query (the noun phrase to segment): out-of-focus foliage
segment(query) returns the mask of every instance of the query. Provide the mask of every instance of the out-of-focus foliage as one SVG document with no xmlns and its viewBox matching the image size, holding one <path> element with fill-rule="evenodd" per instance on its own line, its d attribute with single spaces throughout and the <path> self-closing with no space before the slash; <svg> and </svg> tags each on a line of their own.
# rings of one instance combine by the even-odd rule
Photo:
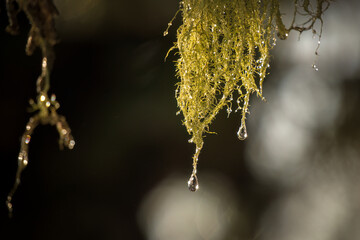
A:
<svg viewBox="0 0 360 240">
<path fill-rule="evenodd" d="M 36 87 L 37 94 L 36 103 L 31 98 L 30 102 L 32 111 L 37 113 L 29 119 L 24 133 L 22 137 L 20 151 L 18 157 L 18 168 L 14 185 L 7 197 L 7 206 L 11 217 L 13 208 L 11 203 L 13 196 L 19 185 L 22 172 L 28 164 L 29 145 L 34 129 L 40 124 L 48 124 L 56 126 L 60 136 L 59 143 L 61 150 L 64 146 L 70 149 L 74 147 L 75 143 L 68 124 L 64 116 L 58 114 L 57 110 L 60 106 L 54 94 L 49 98 L 48 93 L 50 86 L 50 75 L 52 70 L 55 57 L 53 46 L 58 42 L 54 18 L 58 16 L 58 12 L 52 0 L 7 0 L 6 4 L 9 21 L 9 24 L 6 29 L 9 33 L 15 35 L 19 33 L 19 26 L 17 16 L 22 10 L 25 13 L 31 25 L 25 50 L 27 55 L 32 55 L 37 47 L 40 49 L 42 54 L 41 73 L 37 80 Z"/>
</svg>

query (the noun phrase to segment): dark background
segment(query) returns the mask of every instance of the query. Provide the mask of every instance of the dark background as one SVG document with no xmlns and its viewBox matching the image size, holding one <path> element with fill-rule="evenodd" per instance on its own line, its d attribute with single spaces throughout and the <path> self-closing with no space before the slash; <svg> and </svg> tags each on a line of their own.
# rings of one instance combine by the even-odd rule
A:
<svg viewBox="0 0 360 240">
<path fill-rule="evenodd" d="M 181 123 L 182 117 L 175 115 L 177 107 L 174 95 L 176 81 L 173 54 L 165 62 L 164 57 L 174 41 L 176 29 L 180 22 L 180 17 L 176 20 L 167 37 L 161 35 L 178 8 L 178 1 L 58 1 L 60 13 L 58 28 L 61 41 L 55 48 L 56 60 L 52 74 L 50 94 L 55 93 L 61 105 L 59 112 L 67 118 L 76 142 L 75 149 L 59 151 L 58 146 L 58 135 L 56 129 L 50 126 L 39 126 L 30 141 L 29 164 L 22 176 L 22 182 L 13 199 L 14 217 L 8 220 L 5 199 L 14 181 L 21 135 L 31 114 L 27 112 L 28 100 L 36 97 L 35 83 L 40 71 L 41 56 L 39 50 L 31 57 L 26 56 L 24 51 L 29 25 L 24 15 L 20 13 L 21 31 L 20 36 L 12 36 L 0 30 L 0 220 L 0 239 L 164 239 L 150 235 L 141 225 L 141 207 L 148 194 L 165 179 L 174 176 L 184 182 L 181 188 L 186 191 L 186 183 L 191 171 L 191 157 L 195 147 L 188 143 L 189 136 Z M 285 195 L 298 192 L 301 179 L 289 187 L 283 178 L 273 181 L 259 175 L 247 160 L 252 151 L 261 151 L 261 143 L 240 142 L 236 137 L 240 116 L 232 114 L 228 119 L 224 110 L 217 118 L 211 128 L 219 134 L 206 136 L 204 149 L 200 156 L 199 169 L 200 188 L 207 183 L 201 179 L 203 173 L 225 176 L 232 186 L 229 191 L 238 196 L 244 223 L 234 220 L 231 224 L 247 226 L 240 229 L 231 226 L 232 237 L 200 237 L 191 239 L 257 239 L 262 233 L 264 215 L 268 216 L 269 206 Z M 351 146 L 355 152 L 359 149 L 359 66 L 354 63 L 353 73 L 337 76 L 338 82 L 329 84 L 341 93 L 333 125 L 324 128 L 318 127 L 312 129 L 312 142 L 307 159 L 323 167 L 329 149 L 342 149 Z M 264 86 L 268 104 L 253 97 L 253 113 L 249 118 L 249 139 L 256 139 L 257 124 L 264 118 L 257 112 L 265 108 L 271 109 L 272 92 L 279 88 L 281 80 L 290 64 L 286 58 L 281 58 L 283 42 L 279 42 L 272 61 L 271 73 Z M 1 1 L 0 29 L 5 29 L 7 22 L 4 1 Z M 358 154 L 354 154 L 344 171 L 357 169 Z M 310 59 L 303 71 L 312 71 L 313 48 L 308 53 Z M 320 81 L 327 78 L 327 61 L 323 60 Z M 344 234 L 312 239 L 346 239 Z M 263 239 L 282 239 L 271 233 L 263 235 Z M 327 18 L 335 14 L 340 1 L 334 5 Z M 326 46 L 321 50 L 325 58 L 332 58 L 331 54 L 326 55 Z M 337 57 L 337 65 L 346 64 L 344 59 Z M 343 161 L 347 157 L 336 157 L 332 162 Z M 321 42 L 332 41 L 330 36 L 324 36 Z M 194 193 L 184 192 L 187 198 L 194 198 Z M 347 179 L 346 183 L 359 184 L 353 179 Z M 359 51 L 360 44 L 352 47 L 353 51 Z M 272 219 L 282 219 L 276 213 Z M 325 19 L 324 33 L 328 26 Z M 283 151 L 281 146 L 275 151 Z M 310 206 L 305 210 L 312 211 Z M 179 198 L 179 206 L 183 206 Z"/>
</svg>

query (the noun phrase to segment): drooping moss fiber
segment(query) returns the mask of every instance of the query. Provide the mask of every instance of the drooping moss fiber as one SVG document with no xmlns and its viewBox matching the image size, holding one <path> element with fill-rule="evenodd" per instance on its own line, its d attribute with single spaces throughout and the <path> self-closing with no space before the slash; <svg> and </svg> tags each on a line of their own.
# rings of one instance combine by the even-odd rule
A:
<svg viewBox="0 0 360 240">
<path fill-rule="evenodd" d="M 209 132 L 209 126 L 220 110 L 226 107 L 229 114 L 234 101 L 237 110 L 241 110 L 242 115 L 241 124 L 245 129 L 245 121 L 248 111 L 250 94 L 255 93 L 262 98 L 262 86 L 270 60 L 269 52 L 273 45 L 275 28 L 272 23 L 277 9 L 274 1 L 242 0 L 183 0 L 180 5 L 183 21 L 177 32 L 177 41 L 174 47 L 178 49 L 180 57 L 176 62 L 177 74 L 181 80 L 177 85 L 176 96 L 179 108 L 185 118 L 183 122 L 191 136 L 190 142 L 196 143 L 196 152 L 193 159 L 194 173 L 196 173 L 196 166 L 199 153 L 203 146 L 203 140 L 204 134 Z"/>
<path fill-rule="evenodd" d="M 331 0 L 294 0 L 294 10 L 290 26 L 286 28 L 281 18 L 279 0 L 184 0 L 179 3 L 183 22 L 177 32 L 177 42 L 170 50 L 177 49 L 180 56 L 176 63 L 176 72 L 181 81 L 177 84 L 176 97 L 180 111 L 184 117 L 183 122 L 191 136 L 190 142 L 196 143 L 196 151 L 193 157 L 193 172 L 189 181 L 189 190 L 196 189 L 192 187 L 196 175 L 198 158 L 203 145 L 203 138 L 205 134 L 210 132 L 210 125 L 220 110 L 226 108 L 229 115 L 235 105 L 235 112 L 241 111 L 241 122 L 237 137 L 241 140 L 247 139 L 247 133 L 245 121 L 248 113 L 250 94 L 255 93 L 262 98 L 262 86 L 269 66 L 270 56 L 269 52 L 275 44 L 275 32 L 279 39 L 285 40 L 291 30 L 301 33 L 312 29 L 314 36 L 318 36 L 318 44 L 314 54 L 318 55 L 323 23 L 322 15 L 329 8 Z M 296 20 L 298 15 L 302 17 L 302 23 L 298 24 Z M 173 22 L 170 22 L 164 34 L 165 36 Z M 321 26 L 318 32 L 315 28 L 316 22 Z M 314 60 L 313 68 L 317 70 Z"/>
</svg>

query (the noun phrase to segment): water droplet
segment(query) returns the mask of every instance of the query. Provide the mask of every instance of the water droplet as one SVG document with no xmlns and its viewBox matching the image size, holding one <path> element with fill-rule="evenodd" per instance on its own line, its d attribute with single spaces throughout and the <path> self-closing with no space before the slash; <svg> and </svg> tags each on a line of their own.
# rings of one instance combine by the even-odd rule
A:
<svg viewBox="0 0 360 240">
<path fill-rule="evenodd" d="M 279 39 L 283 40 L 287 39 L 288 35 L 288 33 L 286 32 L 278 32 L 277 35 L 279 38 Z"/>
<path fill-rule="evenodd" d="M 57 95 L 53 94 L 51 96 L 51 102 L 55 102 L 56 98 L 56 96 Z"/>
<path fill-rule="evenodd" d="M 70 140 L 68 147 L 69 149 L 73 149 L 75 144 L 75 141 L 74 140 Z"/>
<path fill-rule="evenodd" d="M 63 135 L 67 134 L 67 130 L 66 129 L 62 129 L 61 132 Z"/>
<path fill-rule="evenodd" d="M 27 135 L 25 139 L 25 144 L 29 144 L 30 140 L 31 140 L 31 136 L 29 135 Z"/>
<path fill-rule="evenodd" d="M 13 208 L 13 206 L 11 202 L 12 198 L 13 197 L 9 196 L 7 198 L 6 205 L 8 209 L 9 218 L 12 218 Z"/>
<path fill-rule="evenodd" d="M 237 133 L 239 140 L 245 140 L 248 136 L 245 124 L 243 125 L 242 123 Z"/>
<path fill-rule="evenodd" d="M 13 210 L 12 209 L 12 203 L 11 202 L 7 202 L 7 206 L 9 211 Z"/>
<path fill-rule="evenodd" d="M 191 192 L 194 192 L 198 190 L 199 188 L 198 179 L 196 175 L 194 174 L 192 174 L 188 182 L 188 187 Z"/>
<path fill-rule="evenodd" d="M 45 107 L 50 107 L 51 104 L 48 100 L 45 105 L 47 106 Z"/>
<path fill-rule="evenodd" d="M 316 72 L 317 71 L 319 70 L 317 66 L 318 65 L 313 64 L 312 66 Z"/>
<path fill-rule="evenodd" d="M 25 167 L 28 163 L 27 151 L 26 153 L 26 151 L 21 151 L 18 156 L 18 161 L 21 162 Z"/>
<path fill-rule="evenodd" d="M 167 36 L 168 35 L 168 31 L 165 31 L 163 34 L 163 36 Z"/>
<path fill-rule="evenodd" d="M 227 108 L 227 113 L 229 118 L 230 113 L 231 115 L 232 109 L 231 108 Z"/>
<path fill-rule="evenodd" d="M 42 67 L 45 68 L 47 67 L 47 59 L 48 58 L 44 57 L 42 63 Z"/>
<path fill-rule="evenodd" d="M 46 100 L 44 99 L 46 99 L 44 95 L 41 95 L 40 97 L 40 101 L 42 101 L 42 102 Z"/>
<path fill-rule="evenodd" d="M 31 128 L 31 126 L 30 125 L 26 125 L 26 130 L 28 130 L 28 132 Z"/>
</svg>

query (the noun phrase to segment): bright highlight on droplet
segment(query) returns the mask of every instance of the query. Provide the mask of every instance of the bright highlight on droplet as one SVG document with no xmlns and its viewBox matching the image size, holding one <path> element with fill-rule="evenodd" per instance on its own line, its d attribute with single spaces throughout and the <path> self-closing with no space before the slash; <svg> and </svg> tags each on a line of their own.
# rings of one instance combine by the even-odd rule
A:
<svg viewBox="0 0 360 240">
<path fill-rule="evenodd" d="M 43 95 L 40 96 L 40 101 L 43 101 L 41 102 L 45 101 L 46 97 Z"/>
<path fill-rule="evenodd" d="M 70 140 L 68 148 L 71 149 L 73 149 L 75 145 L 75 141 L 74 140 Z"/>
<path fill-rule="evenodd" d="M 51 96 L 51 102 L 54 102 L 56 100 L 56 96 L 57 95 L 53 94 Z"/>
<path fill-rule="evenodd" d="M 47 67 L 47 59 L 48 58 L 44 57 L 42 63 L 42 67 L 45 68 Z"/>
<path fill-rule="evenodd" d="M 29 144 L 30 140 L 31 140 L 31 136 L 29 135 L 27 135 L 25 140 L 25 144 Z"/>
<path fill-rule="evenodd" d="M 318 65 L 313 64 L 312 66 L 315 71 L 319 71 L 318 67 L 316 66 Z"/>
</svg>

